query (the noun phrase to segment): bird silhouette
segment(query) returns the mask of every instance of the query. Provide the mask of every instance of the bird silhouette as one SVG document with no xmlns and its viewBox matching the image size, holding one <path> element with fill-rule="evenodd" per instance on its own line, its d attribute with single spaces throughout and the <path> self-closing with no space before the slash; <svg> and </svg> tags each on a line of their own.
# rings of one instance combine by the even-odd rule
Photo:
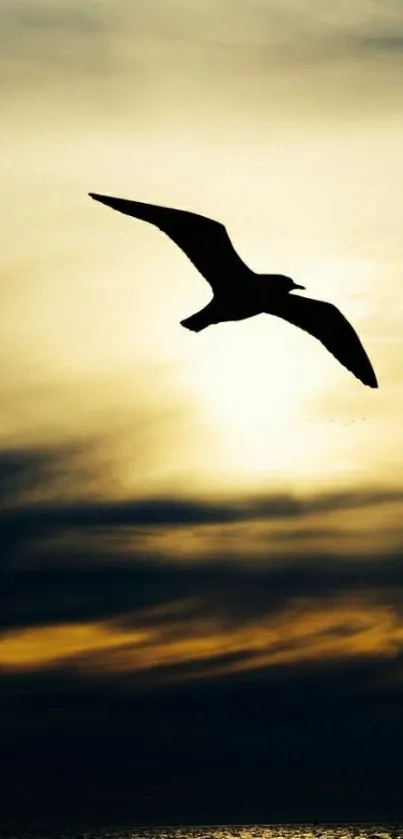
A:
<svg viewBox="0 0 403 839">
<path fill-rule="evenodd" d="M 181 321 L 182 325 L 196 333 L 215 323 L 242 320 L 261 313 L 266 313 L 279 317 L 304 330 L 320 341 L 335 357 L 344 366 L 366 385 L 373 388 L 379 387 L 370 361 L 354 329 L 343 315 L 333 304 L 305 297 L 290 295 L 293 290 L 306 288 L 295 283 L 290 277 L 279 274 L 257 274 L 245 264 L 234 249 L 225 227 L 222 223 L 195 213 L 151 204 L 107 196 L 90 192 L 90 197 L 120 212 L 155 225 L 178 245 L 211 286 L 214 296 L 202 310 Z"/>
</svg>

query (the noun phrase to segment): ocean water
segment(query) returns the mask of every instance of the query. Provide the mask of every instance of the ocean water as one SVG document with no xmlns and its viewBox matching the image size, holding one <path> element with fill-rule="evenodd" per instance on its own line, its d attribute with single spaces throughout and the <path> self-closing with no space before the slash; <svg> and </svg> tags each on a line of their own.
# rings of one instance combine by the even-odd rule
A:
<svg viewBox="0 0 403 839">
<path fill-rule="evenodd" d="M 165 826 L 154 826 L 100 830 L 75 831 L 67 829 L 63 831 L 42 831 L 28 832 L 0 830 L 0 839 L 61 839 L 403 839 L 403 823 L 383 824 L 316 824 L 268 825 L 190 826 L 175 827 Z"/>
</svg>

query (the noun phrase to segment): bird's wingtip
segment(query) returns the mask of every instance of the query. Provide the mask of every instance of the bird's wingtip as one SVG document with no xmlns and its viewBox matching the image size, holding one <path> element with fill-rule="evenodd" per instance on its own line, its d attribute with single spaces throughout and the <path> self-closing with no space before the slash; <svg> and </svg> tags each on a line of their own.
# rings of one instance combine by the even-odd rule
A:
<svg viewBox="0 0 403 839">
<path fill-rule="evenodd" d="M 379 385 L 375 374 L 373 370 L 371 370 L 371 374 L 365 377 L 364 382 L 364 384 L 373 389 L 378 389 Z"/>
</svg>

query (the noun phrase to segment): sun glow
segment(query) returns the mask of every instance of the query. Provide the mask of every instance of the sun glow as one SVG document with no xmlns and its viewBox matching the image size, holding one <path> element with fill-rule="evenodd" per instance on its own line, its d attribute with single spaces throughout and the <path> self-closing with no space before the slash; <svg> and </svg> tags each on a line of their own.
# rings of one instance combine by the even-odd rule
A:
<svg viewBox="0 0 403 839">
<path fill-rule="evenodd" d="M 331 365 L 331 361 L 318 357 L 310 346 L 308 336 L 293 335 L 291 327 L 264 316 L 243 323 L 218 325 L 208 336 L 206 330 L 204 352 L 197 358 L 197 372 L 192 366 L 192 375 L 189 379 L 189 388 L 193 389 L 194 398 L 214 427 L 221 442 L 221 456 L 224 470 L 242 481 L 255 483 L 267 479 L 268 472 L 273 477 L 294 475 L 304 480 L 322 468 L 318 452 L 318 430 L 304 420 L 310 404 L 325 380 L 323 365 Z M 301 447 L 301 433 L 305 444 Z"/>
</svg>

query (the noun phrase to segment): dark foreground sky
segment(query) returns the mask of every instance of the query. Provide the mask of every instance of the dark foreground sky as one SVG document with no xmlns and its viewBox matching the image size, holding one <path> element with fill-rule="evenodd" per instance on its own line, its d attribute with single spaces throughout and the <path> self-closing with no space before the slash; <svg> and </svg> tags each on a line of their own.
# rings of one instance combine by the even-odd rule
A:
<svg viewBox="0 0 403 839">
<path fill-rule="evenodd" d="M 403 122 L 403 0 L 76 0 L 0 0 L 0 45 L 2 152 L 0 157 L 2 237 L 0 279 L 2 315 L 0 419 L 0 770 L 1 820 L 25 822 L 189 822 L 403 818 L 403 387 L 402 316 Z M 308 335 L 263 316 L 190 335 L 178 322 L 207 303 L 210 290 L 183 255 L 159 231 L 90 202 L 89 190 L 188 209 L 224 221 L 241 256 L 255 270 L 288 273 L 313 296 L 334 302 L 356 326 L 381 383 L 377 392 L 362 386 Z"/>
<path fill-rule="evenodd" d="M 65 475 L 77 473 L 78 452 L 9 450 L 2 458 L 3 511 L 1 521 L 1 757 L 2 819 L 21 822 L 195 822 L 397 818 L 402 812 L 403 691 L 402 686 L 403 616 L 402 493 L 397 490 L 324 494 L 302 500 L 287 494 L 209 502 L 168 497 L 118 501 L 62 496 Z M 395 545 L 394 549 L 359 550 L 361 517 L 374 522 Z M 163 544 L 169 537 L 199 544 L 208 537 L 208 555 L 172 556 Z M 259 526 L 265 533 L 266 551 L 251 559 L 243 533 Z M 337 526 L 348 515 L 351 550 L 337 548 Z M 331 553 L 319 547 L 324 535 L 335 545 Z M 238 552 L 230 548 L 233 538 L 239 541 Z"/>
</svg>

